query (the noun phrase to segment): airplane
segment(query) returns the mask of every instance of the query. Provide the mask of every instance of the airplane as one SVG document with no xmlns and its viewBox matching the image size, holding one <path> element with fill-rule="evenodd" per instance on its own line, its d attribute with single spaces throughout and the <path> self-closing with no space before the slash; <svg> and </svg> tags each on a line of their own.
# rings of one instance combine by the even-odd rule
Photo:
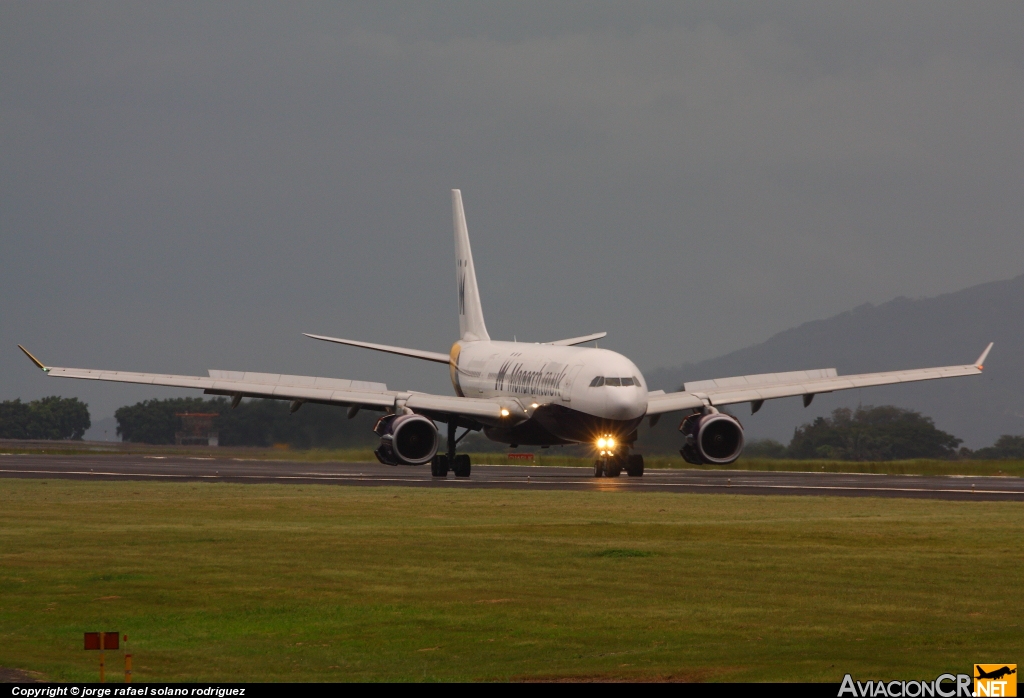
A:
<svg viewBox="0 0 1024 698">
<path fill-rule="evenodd" d="M 1012 669 L 1008 666 L 1004 666 L 998 669 L 988 672 L 981 669 L 979 665 L 975 665 L 978 675 L 974 678 L 979 679 L 992 679 L 997 680 L 1016 673 L 1016 669 Z"/>
<path fill-rule="evenodd" d="M 244 397 L 290 400 L 292 413 L 308 402 L 344 406 L 350 419 L 363 409 L 383 412 L 373 428 L 381 443 L 374 453 L 381 464 L 414 466 L 430 463 L 433 477 L 470 477 L 470 456 L 456 452 L 459 442 L 470 432 L 482 431 L 487 438 L 512 447 L 593 444 L 595 457 L 594 477 L 643 476 L 643 455 L 633 452 L 639 424 L 646 418 L 652 427 L 664 413 L 685 413 L 678 428 L 682 435 L 681 456 L 691 464 L 727 465 L 738 459 L 744 447 L 744 430 L 738 419 L 718 408 L 748 402 L 754 414 L 766 400 L 800 396 L 806 408 L 816 394 L 856 388 L 981 374 L 991 342 L 973 364 L 842 376 L 833 368 L 742 376 L 689 382 L 678 391 L 649 390 L 641 371 L 626 356 L 603 348 L 580 346 L 606 337 L 605 332 L 541 343 L 492 341 L 485 325 L 461 193 L 452 189 L 460 336 L 447 354 L 306 333 L 314 339 L 400 355 L 447 365 L 455 395 L 443 395 L 388 389 L 387 384 L 334 378 L 213 370 L 205 377 L 54 367 L 46 366 L 21 345 L 17 345 L 48 376 L 201 389 L 204 393 L 230 397 L 233 409 Z M 438 422 L 447 424 L 446 448 L 441 453 Z"/>
</svg>

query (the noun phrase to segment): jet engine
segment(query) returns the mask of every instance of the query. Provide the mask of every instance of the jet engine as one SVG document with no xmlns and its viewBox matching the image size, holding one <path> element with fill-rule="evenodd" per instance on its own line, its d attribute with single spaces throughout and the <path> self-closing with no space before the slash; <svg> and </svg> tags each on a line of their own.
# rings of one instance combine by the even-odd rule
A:
<svg viewBox="0 0 1024 698">
<path fill-rule="evenodd" d="M 709 413 L 695 413 L 683 419 L 679 427 L 685 438 L 685 443 L 680 452 L 685 461 L 694 464 L 713 464 L 724 465 L 734 462 L 741 454 L 744 443 L 743 429 L 739 421 L 730 415 L 717 412 Z"/>
<path fill-rule="evenodd" d="M 381 463 L 389 465 L 419 465 L 431 461 L 438 449 L 438 433 L 435 423 L 424 416 L 413 414 L 398 415 L 389 414 L 379 418 L 373 430 L 381 439 L 381 444 L 375 451 L 375 455 Z"/>
</svg>

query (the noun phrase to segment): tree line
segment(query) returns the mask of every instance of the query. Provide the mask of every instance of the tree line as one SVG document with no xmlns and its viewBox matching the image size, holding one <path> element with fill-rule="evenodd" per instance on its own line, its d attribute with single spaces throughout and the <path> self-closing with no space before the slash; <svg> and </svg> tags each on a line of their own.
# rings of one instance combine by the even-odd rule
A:
<svg viewBox="0 0 1024 698">
<path fill-rule="evenodd" d="M 73 439 L 80 440 L 91 424 L 87 405 L 76 398 L 63 398 L 56 395 L 25 403 L 18 399 L 0 402 L 0 438 L 8 439 L 57 440 Z"/>
<path fill-rule="evenodd" d="M 744 453 L 746 457 L 867 461 L 967 458 L 986 459 L 1024 459 L 1024 436 L 1003 435 L 991 446 L 974 451 L 961 447 L 962 440 L 937 428 L 931 418 L 912 410 L 889 406 L 863 406 L 856 409 L 840 408 L 833 411 L 831 417 L 820 417 L 795 429 L 793 437 L 788 445 L 769 439 L 755 440 L 748 444 Z"/>
<path fill-rule="evenodd" d="M 174 444 L 176 432 L 182 431 L 181 413 L 216 413 L 211 429 L 219 433 L 219 444 L 223 446 L 270 446 L 284 443 L 294 448 L 366 448 L 377 441 L 371 429 L 379 413 L 361 412 L 353 419 L 347 419 L 345 410 L 333 405 L 306 404 L 292 414 L 288 402 L 258 399 L 242 401 L 235 409 L 226 398 L 174 398 L 161 400 L 149 400 L 120 408 L 115 413 L 118 435 L 126 442 L 157 444 Z"/>
<path fill-rule="evenodd" d="M 291 414 L 288 402 L 258 399 L 242 401 L 234 410 L 226 398 L 176 398 L 147 400 L 116 410 L 117 433 L 126 443 L 175 444 L 175 433 L 183 430 L 179 413 L 216 413 L 211 429 L 218 432 L 220 445 L 265 447 L 284 443 L 293 448 L 368 448 L 377 444 L 371 427 L 380 413 L 361 411 L 354 419 L 346 419 L 346 411 L 335 406 L 308 404 Z M 961 447 L 962 440 L 935 427 L 933 420 L 916 411 L 890 406 L 865 406 L 854 409 L 842 408 L 834 410 L 831 415 L 797 427 L 788 446 L 771 439 L 751 440 L 744 451 L 744 457 L 876 461 L 928 458 L 1024 459 L 1024 436 L 1002 435 L 993 445 L 973 451 Z M 18 399 L 0 402 L 0 439 L 80 440 L 91 424 L 87 405 L 74 398 L 52 396 L 25 403 Z M 647 453 L 676 453 L 679 447 L 679 434 L 673 429 L 663 427 L 657 430 L 642 429 L 638 445 Z M 498 448 L 498 444 L 482 444 L 478 447 Z"/>
</svg>

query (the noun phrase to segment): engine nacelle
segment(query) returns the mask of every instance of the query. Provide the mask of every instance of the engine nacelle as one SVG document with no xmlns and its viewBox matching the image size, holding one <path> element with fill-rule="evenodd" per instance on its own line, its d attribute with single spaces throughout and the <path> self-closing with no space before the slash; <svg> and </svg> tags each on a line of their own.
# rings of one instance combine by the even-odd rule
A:
<svg viewBox="0 0 1024 698">
<path fill-rule="evenodd" d="M 374 428 L 374 432 L 381 437 L 381 445 L 375 450 L 375 455 L 381 463 L 389 465 L 419 465 L 431 461 L 438 449 L 438 433 L 435 423 L 424 416 L 413 414 L 399 415 L 389 414 L 380 418 Z"/>
<path fill-rule="evenodd" d="M 707 414 L 698 413 L 690 415 L 683 419 L 679 427 L 686 440 L 680 453 L 687 462 L 699 465 L 704 464 L 724 465 L 734 462 L 740 455 L 744 445 L 743 429 L 739 421 L 730 415 L 714 412 Z"/>
</svg>

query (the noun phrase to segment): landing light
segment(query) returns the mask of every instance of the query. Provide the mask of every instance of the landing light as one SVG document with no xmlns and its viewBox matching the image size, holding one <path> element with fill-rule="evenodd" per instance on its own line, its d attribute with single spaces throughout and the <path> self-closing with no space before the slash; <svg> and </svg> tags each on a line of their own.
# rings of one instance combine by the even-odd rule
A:
<svg viewBox="0 0 1024 698">
<path fill-rule="evenodd" d="M 510 414 L 508 409 L 503 408 L 499 411 L 502 417 L 506 417 Z"/>
</svg>

